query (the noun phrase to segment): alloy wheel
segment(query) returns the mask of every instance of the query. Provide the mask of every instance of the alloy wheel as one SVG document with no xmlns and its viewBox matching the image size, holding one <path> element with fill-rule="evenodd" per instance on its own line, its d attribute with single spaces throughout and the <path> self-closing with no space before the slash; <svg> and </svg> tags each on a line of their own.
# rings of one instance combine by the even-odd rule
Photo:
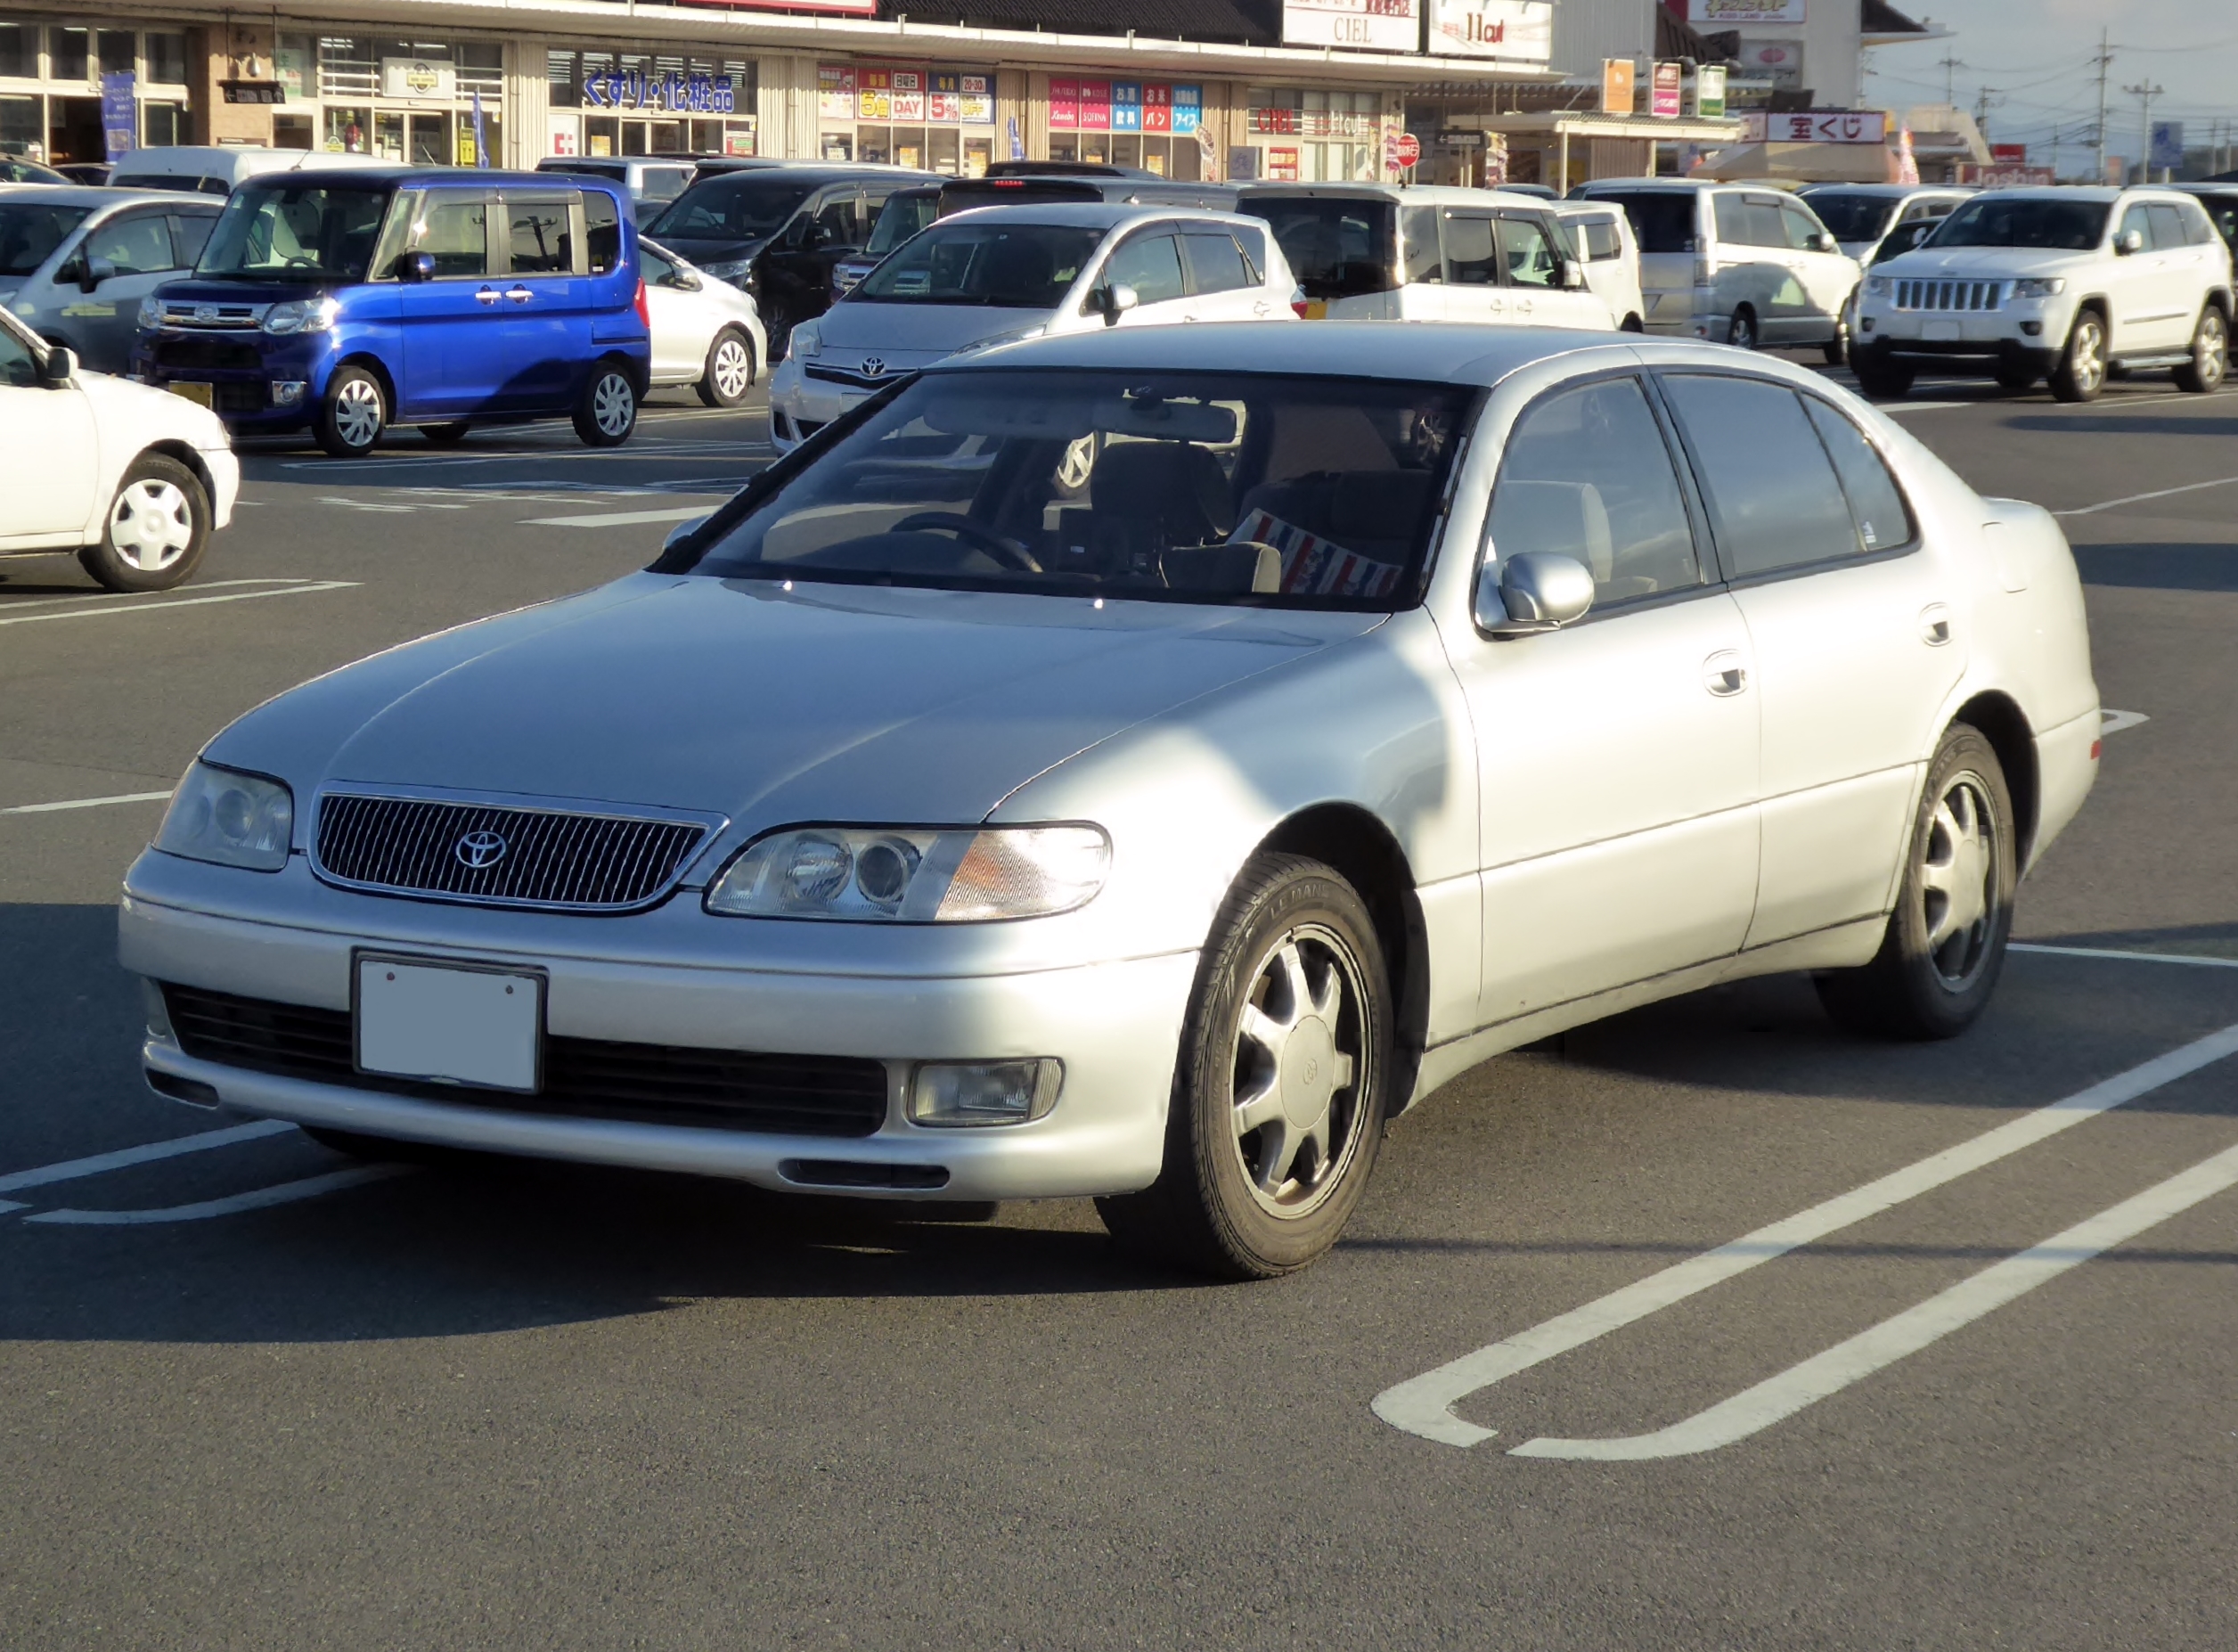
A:
<svg viewBox="0 0 2238 1652">
<path fill-rule="evenodd" d="M 1752 351 L 1756 347 L 1756 329 L 1754 318 L 1744 312 L 1736 312 L 1729 324 L 1728 341 L 1736 348 Z"/>
<path fill-rule="evenodd" d="M 600 380 L 593 395 L 592 410 L 593 419 L 600 431 L 607 436 L 618 438 L 629 429 L 634 416 L 633 394 L 626 378 L 618 372 L 609 372 Z"/>
<path fill-rule="evenodd" d="M 359 448 L 369 447 L 379 438 L 386 418 L 380 389 L 369 379 L 355 378 L 345 382 L 336 398 L 333 418 L 334 429 L 349 446 Z"/>
<path fill-rule="evenodd" d="M 1946 987 L 1956 993 L 1969 986 L 1989 957 L 1998 915 L 1997 817 L 1988 803 L 1981 777 L 1966 771 L 1952 777 L 1931 819 L 1923 856 L 1921 883 L 1925 906 L 1927 948 L 1937 975 Z"/>
<path fill-rule="evenodd" d="M 2219 311 L 2209 308 L 2202 318 L 2194 344 L 2193 375 L 2200 387 L 2209 391 L 2219 386 L 2226 373 L 2229 345 L 2227 325 Z"/>
<path fill-rule="evenodd" d="M 1302 924 L 1280 936 L 1262 960 L 1238 1018 L 1235 1051 L 1231 1121 L 1234 1147 L 1254 1201 L 1272 1215 L 1295 1220 L 1311 1214 L 1335 1190 L 1360 1146 L 1362 1099 L 1370 1093 L 1371 1075 L 1360 1009 L 1365 998 L 1360 965 L 1340 935 L 1319 924 Z"/>
<path fill-rule="evenodd" d="M 735 338 L 727 338 L 717 344 L 710 372 L 717 390 L 725 399 L 733 399 L 744 395 L 752 381 L 752 365 L 750 355 L 743 342 Z"/>
<path fill-rule="evenodd" d="M 172 482 L 159 478 L 144 478 L 125 486 L 114 501 L 109 521 L 110 541 L 120 558 L 135 569 L 149 573 L 160 571 L 178 560 L 192 544 L 195 528 L 192 506 L 185 493 Z"/>
<path fill-rule="evenodd" d="M 2096 392 L 2106 375 L 2105 338 L 2103 325 L 2094 315 L 2087 314 L 2077 321 L 2070 348 L 2071 362 L 2071 375 L 2079 391 L 2087 397 Z"/>
</svg>

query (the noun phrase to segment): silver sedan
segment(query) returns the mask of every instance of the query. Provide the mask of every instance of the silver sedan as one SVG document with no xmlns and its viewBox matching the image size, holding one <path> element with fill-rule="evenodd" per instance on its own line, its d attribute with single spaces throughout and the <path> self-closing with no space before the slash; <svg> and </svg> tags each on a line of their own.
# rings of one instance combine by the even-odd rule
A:
<svg viewBox="0 0 2238 1652">
<path fill-rule="evenodd" d="M 616 584 L 388 650 L 268 702 L 209 743 L 127 881 L 122 961 L 151 983 L 146 1072 L 163 1095 L 288 1120 L 362 1152 L 407 1141 L 737 1177 L 771 1187 L 957 1201 L 1091 1194 L 1121 1239 L 1226 1278 L 1299 1268 L 1332 1245 L 1361 1196 L 1387 1119 L 1491 1054 L 1628 1007 L 1747 975 L 1809 969 L 1838 1022 L 1879 1036 L 1943 1038 L 1975 1019 L 1997 985 L 2021 874 L 2078 811 L 2094 778 L 2099 720 L 2077 572 L 2059 527 L 2035 506 L 1981 498 L 1891 421 L 1815 375 L 1715 347 L 1595 335 L 1338 323 L 1118 330 L 1023 344 L 927 372 L 860 412 Z M 1098 455 L 1084 481 L 1066 471 L 1084 439 Z"/>
</svg>

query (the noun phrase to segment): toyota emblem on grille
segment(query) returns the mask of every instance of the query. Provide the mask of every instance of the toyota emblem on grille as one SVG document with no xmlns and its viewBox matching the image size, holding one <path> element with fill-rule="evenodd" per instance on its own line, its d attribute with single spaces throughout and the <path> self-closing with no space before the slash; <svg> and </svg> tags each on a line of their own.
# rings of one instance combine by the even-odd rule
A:
<svg viewBox="0 0 2238 1652">
<path fill-rule="evenodd" d="M 199 324 L 214 324 L 219 318 L 219 308 L 214 305 L 200 305 L 194 307 L 193 318 Z"/>
<path fill-rule="evenodd" d="M 485 830 L 469 832 L 459 839 L 454 847 L 455 857 L 463 865 L 472 870 L 484 870 L 494 865 L 504 857 L 508 847 L 506 838 L 493 831 Z"/>
<path fill-rule="evenodd" d="M 863 358 L 860 367 L 863 376 L 874 378 L 884 376 L 886 371 L 886 364 L 881 357 L 873 356 Z"/>
</svg>

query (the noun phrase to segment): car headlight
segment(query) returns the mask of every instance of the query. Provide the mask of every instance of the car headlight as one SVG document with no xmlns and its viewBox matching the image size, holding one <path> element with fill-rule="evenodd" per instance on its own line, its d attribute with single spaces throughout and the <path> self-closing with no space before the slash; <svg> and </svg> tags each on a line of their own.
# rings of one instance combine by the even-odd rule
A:
<svg viewBox="0 0 2238 1652">
<path fill-rule="evenodd" d="M 2031 278 L 2014 281 L 2012 296 L 2016 299 L 2033 299 L 2054 296 L 2063 291 L 2065 284 L 2063 278 Z"/>
<path fill-rule="evenodd" d="M 330 330 L 339 314 L 339 303 L 330 296 L 312 299 L 283 301 L 271 306 L 262 323 L 264 331 L 274 334 L 314 333 Z"/>
<path fill-rule="evenodd" d="M 1111 846 L 1102 829 L 1087 823 L 1027 827 L 939 829 L 865 827 L 812 827 L 780 830 L 747 846 L 710 885 L 703 904 L 708 912 L 720 915 L 866 921 L 974 922 L 1054 915 L 1079 907 L 1097 895 L 1107 873 Z"/>
<path fill-rule="evenodd" d="M 1888 290 L 1888 279 L 1881 276 L 1870 276 L 1864 282 L 1864 290 L 1866 295 L 1872 297 L 1884 297 Z"/>
<path fill-rule="evenodd" d="M 792 330 L 788 348 L 788 355 L 794 357 L 809 358 L 820 356 L 821 348 L 820 329 L 815 323 L 810 322 L 797 325 Z"/>
<path fill-rule="evenodd" d="M 174 793 L 154 841 L 154 847 L 182 857 L 263 871 L 277 871 L 287 863 L 291 841 L 292 800 L 289 788 L 276 780 L 216 766 L 198 759 L 187 771 Z"/>
<path fill-rule="evenodd" d="M 736 282 L 747 274 L 752 267 L 752 260 L 747 258 L 700 264 L 694 266 L 704 275 L 731 282 Z"/>
<path fill-rule="evenodd" d="M 160 327 L 164 319 L 165 307 L 161 299 L 152 293 L 143 297 L 139 307 L 136 318 L 136 327 L 143 331 Z"/>
</svg>

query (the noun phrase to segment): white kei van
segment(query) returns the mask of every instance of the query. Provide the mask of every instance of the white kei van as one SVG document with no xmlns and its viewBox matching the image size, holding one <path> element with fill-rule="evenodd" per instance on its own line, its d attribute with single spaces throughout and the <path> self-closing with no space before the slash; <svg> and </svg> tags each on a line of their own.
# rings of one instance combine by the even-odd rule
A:
<svg viewBox="0 0 2238 1652">
<path fill-rule="evenodd" d="M 1616 204 L 1566 200 L 1552 208 L 1569 241 L 1571 253 L 1583 263 L 1588 286 L 1606 305 L 1619 331 L 1644 331 L 1645 302 L 1641 287 L 1638 248 L 1627 215 Z"/>
<path fill-rule="evenodd" d="M 1236 210 L 1267 221 L 1306 298 L 1306 318 L 1474 322 L 1609 331 L 1617 324 L 1603 300 L 1589 287 L 1584 261 L 1573 257 L 1550 203 L 1524 195 L 1465 188 L 1323 184 L 1258 185 L 1241 191 Z"/>
<path fill-rule="evenodd" d="M 304 168 L 328 170 L 344 168 L 396 165 L 370 155 L 243 146 L 181 146 L 138 148 L 119 160 L 109 182 L 109 187 L 151 189 L 225 197 L 244 180 L 273 172 Z"/>
</svg>

